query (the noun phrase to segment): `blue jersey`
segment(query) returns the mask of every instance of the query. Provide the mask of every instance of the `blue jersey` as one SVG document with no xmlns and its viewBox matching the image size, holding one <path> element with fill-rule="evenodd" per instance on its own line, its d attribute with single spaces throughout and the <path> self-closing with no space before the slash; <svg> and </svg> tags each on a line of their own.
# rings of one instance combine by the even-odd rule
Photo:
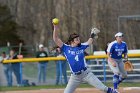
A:
<svg viewBox="0 0 140 93">
<path fill-rule="evenodd" d="M 84 54 L 85 49 L 89 46 L 87 43 L 81 43 L 81 45 L 77 47 L 71 47 L 70 45 L 64 44 L 63 45 L 61 48 L 61 49 L 63 52 L 69 64 L 70 68 L 72 72 L 76 72 L 80 71 L 84 68 L 86 67 L 85 55 Z"/>
<path fill-rule="evenodd" d="M 123 40 L 120 44 L 116 41 L 111 42 L 108 46 L 107 51 L 108 53 L 109 51 L 111 58 L 118 59 L 122 59 L 122 55 L 128 52 L 128 49 L 126 44 Z"/>
</svg>

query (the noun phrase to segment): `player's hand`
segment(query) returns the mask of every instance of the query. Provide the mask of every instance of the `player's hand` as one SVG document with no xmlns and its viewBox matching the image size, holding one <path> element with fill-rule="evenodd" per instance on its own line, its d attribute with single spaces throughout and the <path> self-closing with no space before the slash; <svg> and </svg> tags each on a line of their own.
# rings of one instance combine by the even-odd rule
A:
<svg viewBox="0 0 140 93">
<path fill-rule="evenodd" d="M 52 25 L 54 26 L 54 30 L 58 30 L 59 26 L 58 28 L 58 25 Z"/>
<path fill-rule="evenodd" d="M 116 62 L 111 58 L 109 58 L 109 62 L 111 62 L 112 66 L 115 67 L 116 67 Z"/>
<path fill-rule="evenodd" d="M 2 59 L 1 61 L 0 59 L 0 63 L 4 64 L 3 63 L 3 61 L 7 59 Z"/>
<path fill-rule="evenodd" d="M 0 63 L 3 63 L 3 60 L 1 60 Z"/>
<path fill-rule="evenodd" d="M 128 58 L 125 58 L 123 61 L 124 63 L 128 61 Z"/>
<path fill-rule="evenodd" d="M 112 66 L 115 67 L 116 67 L 116 63 L 115 62 L 111 62 Z"/>
<path fill-rule="evenodd" d="M 18 60 L 19 59 L 23 59 L 23 55 L 17 55 Z"/>
</svg>

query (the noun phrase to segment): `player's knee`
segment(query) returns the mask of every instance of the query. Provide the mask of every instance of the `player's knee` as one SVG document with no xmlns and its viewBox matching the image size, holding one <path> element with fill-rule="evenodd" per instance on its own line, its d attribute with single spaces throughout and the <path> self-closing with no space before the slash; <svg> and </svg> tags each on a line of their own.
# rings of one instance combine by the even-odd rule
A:
<svg viewBox="0 0 140 93">
<path fill-rule="evenodd" d="M 114 75 L 120 75 L 120 74 L 119 70 L 118 72 L 114 72 Z"/>
<path fill-rule="evenodd" d="M 114 75 L 113 78 L 113 83 L 118 83 L 119 81 L 119 75 Z"/>
</svg>

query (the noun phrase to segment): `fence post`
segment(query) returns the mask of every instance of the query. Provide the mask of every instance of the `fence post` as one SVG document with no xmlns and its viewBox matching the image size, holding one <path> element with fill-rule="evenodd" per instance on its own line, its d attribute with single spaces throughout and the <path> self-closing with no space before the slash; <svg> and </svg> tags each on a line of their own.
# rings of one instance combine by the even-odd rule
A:
<svg viewBox="0 0 140 93">
<path fill-rule="evenodd" d="M 20 86 L 24 85 L 23 84 L 23 83 L 22 80 L 23 82 L 22 73 L 23 75 L 22 68 L 22 63 L 20 63 Z"/>
<path fill-rule="evenodd" d="M 103 68 L 104 72 L 103 70 L 104 79 L 104 83 L 106 83 L 106 62 L 104 57 L 103 62 Z"/>
<path fill-rule="evenodd" d="M 20 86 L 24 85 L 22 83 L 22 78 L 23 80 L 22 76 L 23 72 L 22 71 L 22 62 L 20 62 Z M 22 45 L 23 45 L 21 41 L 19 44 L 19 48 L 18 55 L 22 55 L 21 54 Z"/>
</svg>

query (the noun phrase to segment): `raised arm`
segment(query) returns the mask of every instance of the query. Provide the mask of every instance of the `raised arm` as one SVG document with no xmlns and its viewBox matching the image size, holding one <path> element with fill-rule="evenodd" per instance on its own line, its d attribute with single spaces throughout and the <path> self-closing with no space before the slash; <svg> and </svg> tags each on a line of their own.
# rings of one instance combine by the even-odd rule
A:
<svg viewBox="0 0 140 93">
<path fill-rule="evenodd" d="M 98 35 L 97 35 L 100 31 L 100 30 L 96 28 L 92 28 L 91 30 L 91 34 L 90 37 L 87 42 L 89 46 L 90 45 L 93 43 L 93 39 L 97 39 L 98 37 Z"/>
<path fill-rule="evenodd" d="M 93 43 L 93 38 L 90 37 L 87 42 L 89 46 L 90 45 Z"/>
<path fill-rule="evenodd" d="M 62 47 L 63 43 L 61 39 L 59 38 L 58 33 L 59 28 L 58 25 L 54 25 L 53 23 L 54 28 L 53 35 L 53 39 L 57 46 L 58 45 L 60 47 Z"/>
</svg>

